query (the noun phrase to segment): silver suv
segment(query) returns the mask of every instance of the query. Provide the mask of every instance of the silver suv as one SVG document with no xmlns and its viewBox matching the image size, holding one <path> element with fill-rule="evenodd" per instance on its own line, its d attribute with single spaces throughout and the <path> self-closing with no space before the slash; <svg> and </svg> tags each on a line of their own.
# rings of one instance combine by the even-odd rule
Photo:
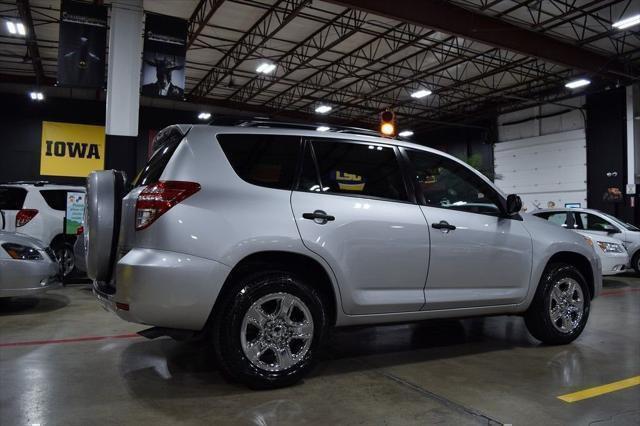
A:
<svg viewBox="0 0 640 426">
<path fill-rule="evenodd" d="M 601 290 L 601 265 L 594 251 L 581 236 L 532 216 L 519 214 L 521 204 L 517 195 L 504 196 L 487 178 L 447 154 L 415 144 L 346 132 L 321 132 L 289 128 L 198 126 L 172 126 L 157 134 L 154 154 L 128 190 L 120 173 L 112 171 L 95 172 L 88 177 L 87 216 L 85 224 L 88 272 L 95 281 L 94 290 L 102 305 L 128 321 L 156 326 L 156 332 L 175 336 L 178 330 L 197 331 L 213 343 L 220 367 L 229 376 L 256 389 L 290 385 L 306 375 L 332 327 L 499 314 L 522 314 L 532 335 L 550 344 L 566 344 L 578 337 L 586 325 L 591 301 Z"/>
</svg>

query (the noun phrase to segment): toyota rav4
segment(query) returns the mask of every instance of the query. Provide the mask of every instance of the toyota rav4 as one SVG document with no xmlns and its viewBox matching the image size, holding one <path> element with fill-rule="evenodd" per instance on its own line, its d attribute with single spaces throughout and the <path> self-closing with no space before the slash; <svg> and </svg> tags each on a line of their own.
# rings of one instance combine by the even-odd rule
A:
<svg viewBox="0 0 640 426">
<path fill-rule="evenodd" d="M 550 344 L 567 344 L 581 335 L 589 316 L 590 302 L 601 290 L 601 265 L 593 249 L 579 235 L 532 216 L 520 214 L 521 202 L 516 195 L 504 196 L 490 180 L 453 157 L 424 146 L 345 131 L 323 132 L 253 123 L 243 127 L 171 126 L 158 134 L 150 161 L 129 186 L 119 172 L 97 171 L 89 176 L 85 230 L 88 274 L 95 280 L 94 291 L 101 304 L 125 320 L 154 326 L 169 336 L 180 330 L 199 332 L 213 343 L 219 367 L 227 375 L 256 389 L 290 385 L 306 375 L 332 327 L 403 322 L 435 318 L 509 314 L 522 315 L 533 337 Z"/>
</svg>

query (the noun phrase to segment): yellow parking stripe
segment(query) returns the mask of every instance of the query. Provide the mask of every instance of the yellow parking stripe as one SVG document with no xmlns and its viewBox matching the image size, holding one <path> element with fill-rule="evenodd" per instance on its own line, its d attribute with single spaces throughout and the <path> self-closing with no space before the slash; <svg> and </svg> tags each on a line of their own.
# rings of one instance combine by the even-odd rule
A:
<svg viewBox="0 0 640 426">
<path fill-rule="evenodd" d="M 559 399 L 569 403 L 575 402 L 612 392 L 635 386 L 640 385 L 640 376 L 636 376 L 630 378 L 599 386 L 568 394 L 563 395 L 556 397 Z"/>
</svg>

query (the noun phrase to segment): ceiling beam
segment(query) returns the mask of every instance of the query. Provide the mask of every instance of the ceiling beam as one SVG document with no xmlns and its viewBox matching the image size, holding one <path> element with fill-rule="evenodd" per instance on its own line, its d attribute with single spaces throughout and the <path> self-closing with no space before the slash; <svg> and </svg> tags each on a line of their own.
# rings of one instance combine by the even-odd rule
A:
<svg viewBox="0 0 640 426">
<path fill-rule="evenodd" d="M 493 46 L 503 48 L 590 73 L 613 79 L 637 79 L 633 72 L 625 69 L 624 65 L 608 57 L 559 40 L 549 36 L 526 29 L 496 18 L 469 10 L 442 0 L 432 0 L 428 1 L 398 0 L 391 2 L 387 0 L 327 0 L 328 2 L 351 8 L 355 8 L 401 21 L 421 25 L 445 33 L 451 34 Z"/>
<path fill-rule="evenodd" d="M 17 0 L 18 12 L 19 12 L 20 18 L 26 29 L 27 33 L 25 38 L 29 57 L 30 57 L 36 78 L 37 85 L 45 81 L 45 74 L 39 50 L 33 20 L 31 14 L 29 2 L 28 0 Z"/>
<path fill-rule="evenodd" d="M 188 35 L 187 48 L 189 48 L 209 22 L 213 15 L 224 2 L 226 0 L 200 0 L 191 16 L 189 20 Z"/>
</svg>

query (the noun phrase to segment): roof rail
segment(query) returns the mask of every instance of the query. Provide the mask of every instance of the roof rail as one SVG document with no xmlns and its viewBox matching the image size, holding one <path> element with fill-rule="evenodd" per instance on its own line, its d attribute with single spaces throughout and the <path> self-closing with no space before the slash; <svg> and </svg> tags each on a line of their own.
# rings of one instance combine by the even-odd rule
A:
<svg viewBox="0 0 640 426">
<path fill-rule="evenodd" d="M 52 183 L 48 181 L 41 181 L 43 180 L 37 181 L 32 181 L 22 180 L 20 181 L 4 181 L 0 182 L 0 184 L 17 184 L 15 185 L 22 184 L 27 184 L 37 186 L 43 186 Z"/>
<path fill-rule="evenodd" d="M 378 132 L 374 130 L 354 127 L 319 124 L 310 124 L 291 122 L 285 122 L 266 120 L 248 120 L 237 124 L 238 127 L 252 127 L 275 128 L 297 129 L 302 130 L 317 130 L 318 127 L 328 127 L 327 131 L 332 131 L 336 133 L 342 133 L 357 134 L 371 136 L 381 136 Z"/>
</svg>

